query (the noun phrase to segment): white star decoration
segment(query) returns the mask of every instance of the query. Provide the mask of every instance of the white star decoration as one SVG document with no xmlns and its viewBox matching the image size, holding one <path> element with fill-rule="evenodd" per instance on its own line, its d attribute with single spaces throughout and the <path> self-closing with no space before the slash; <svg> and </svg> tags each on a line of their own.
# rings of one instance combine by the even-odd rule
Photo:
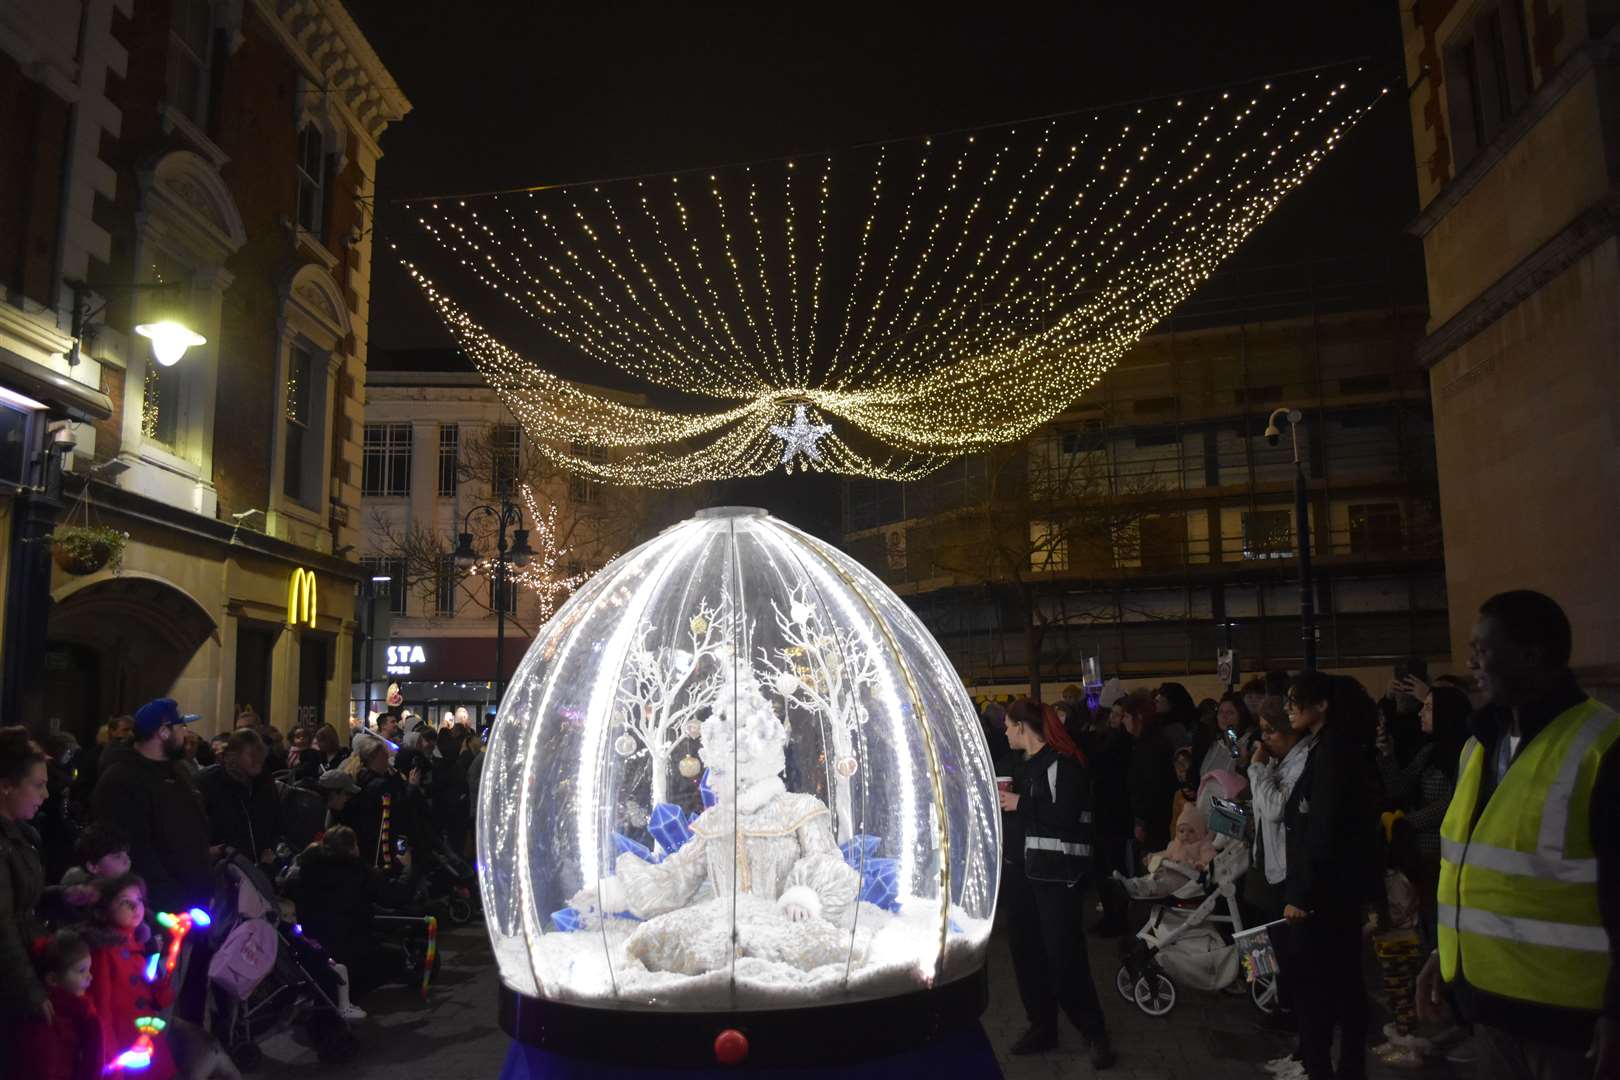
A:
<svg viewBox="0 0 1620 1080">
<path fill-rule="evenodd" d="M 791 473 L 794 459 L 801 455 L 809 462 L 821 463 L 823 459 L 816 441 L 832 431 L 831 424 L 813 424 L 809 422 L 804 404 L 795 405 L 792 423 L 770 425 L 769 432 L 785 441 L 780 462 Z M 808 463 L 800 462 L 800 470 L 808 468 Z"/>
</svg>

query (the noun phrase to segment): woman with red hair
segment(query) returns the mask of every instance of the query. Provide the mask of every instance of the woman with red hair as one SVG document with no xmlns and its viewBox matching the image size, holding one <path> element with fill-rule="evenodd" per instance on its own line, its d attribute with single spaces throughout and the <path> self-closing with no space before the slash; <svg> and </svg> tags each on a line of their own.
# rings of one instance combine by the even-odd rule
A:
<svg viewBox="0 0 1620 1080">
<path fill-rule="evenodd" d="M 1012 852 L 1003 877 L 1003 895 L 1008 903 L 1010 944 L 1017 983 L 1030 1027 L 1010 1048 L 1013 1054 L 1033 1054 L 1056 1047 L 1059 1006 L 1089 1044 L 1092 1067 L 1102 1070 L 1115 1061 L 1090 968 L 1082 922 L 1085 884 L 1091 869 L 1091 783 L 1084 760 L 1052 707 L 1025 699 L 1016 703 L 1006 712 L 1005 725 L 1010 747 L 1025 753 L 1027 763 L 1016 790 L 1004 790 L 1000 796 L 1002 809 L 1017 818 L 1023 852 Z"/>
</svg>

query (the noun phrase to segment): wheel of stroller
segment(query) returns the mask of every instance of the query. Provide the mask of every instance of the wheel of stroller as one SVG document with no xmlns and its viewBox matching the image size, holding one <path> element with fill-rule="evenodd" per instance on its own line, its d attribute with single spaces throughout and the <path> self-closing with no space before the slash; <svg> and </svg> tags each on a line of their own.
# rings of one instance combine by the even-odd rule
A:
<svg viewBox="0 0 1620 1080">
<path fill-rule="evenodd" d="M 1128 1003 L 1133 1003 L 1135 999 L 1135 978 L 1128 964 L 1121 964 L 1116 976 L 1116 988 L 1121 997 Z"/>
<path fill-rule="evenodd" d="M 1278 996 L 1276 982 L 1274 976 L 1263 976 L 1250 983 L 1249 992 L 1251 1000 L 1259 1011 L 1268 1016 L 1274 1014 L 1278 1009 Z"/>
<path fill-rule="evenodd" d="M 471 922 L 473 915 L 473 909 L 470 900 L 464 897 L 452 896 L 447 902 L 447 914 L 450 922 L 457 926 L 464 926 Z"/>
<path fill-rule="evenodd" d="M 1161 972 L 1153 972 L 1138 978 L 1134 988 L 1134 1001 L 1145 1014 L 1152 1016 L 1163 1016 L 1174 1008 L 1177 997 L 1176 986 L 1169 977 Z"/>
</svg>

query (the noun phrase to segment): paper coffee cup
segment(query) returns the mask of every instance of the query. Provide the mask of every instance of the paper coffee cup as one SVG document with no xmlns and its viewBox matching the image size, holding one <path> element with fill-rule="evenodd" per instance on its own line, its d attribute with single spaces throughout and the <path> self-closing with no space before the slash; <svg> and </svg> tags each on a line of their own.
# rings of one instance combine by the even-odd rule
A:
<svg viewBox="0 0 1620 1080">
<path fill-rule="evenodd" d="M 996 776 L 996 784 L 999 791 L 1006 792 L 1010 791 L 1012 780 L 1011 776 Z"/>
</svg>

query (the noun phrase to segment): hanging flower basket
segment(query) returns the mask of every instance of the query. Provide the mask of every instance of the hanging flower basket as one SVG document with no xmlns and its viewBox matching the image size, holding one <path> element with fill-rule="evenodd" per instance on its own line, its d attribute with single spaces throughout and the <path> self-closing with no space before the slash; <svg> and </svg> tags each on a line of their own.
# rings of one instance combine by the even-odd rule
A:
<svg viewBox="0 0 1620 1080">
<path fill-rule="evenodd" d="M 64 572 L 78 576 L 88 575 L 110 566 L 115 573 L 120 570 L 129 534 L 104 526 L 59 525 L 53 531 L 51 538 L 53 560 Z"/>
</svg>

